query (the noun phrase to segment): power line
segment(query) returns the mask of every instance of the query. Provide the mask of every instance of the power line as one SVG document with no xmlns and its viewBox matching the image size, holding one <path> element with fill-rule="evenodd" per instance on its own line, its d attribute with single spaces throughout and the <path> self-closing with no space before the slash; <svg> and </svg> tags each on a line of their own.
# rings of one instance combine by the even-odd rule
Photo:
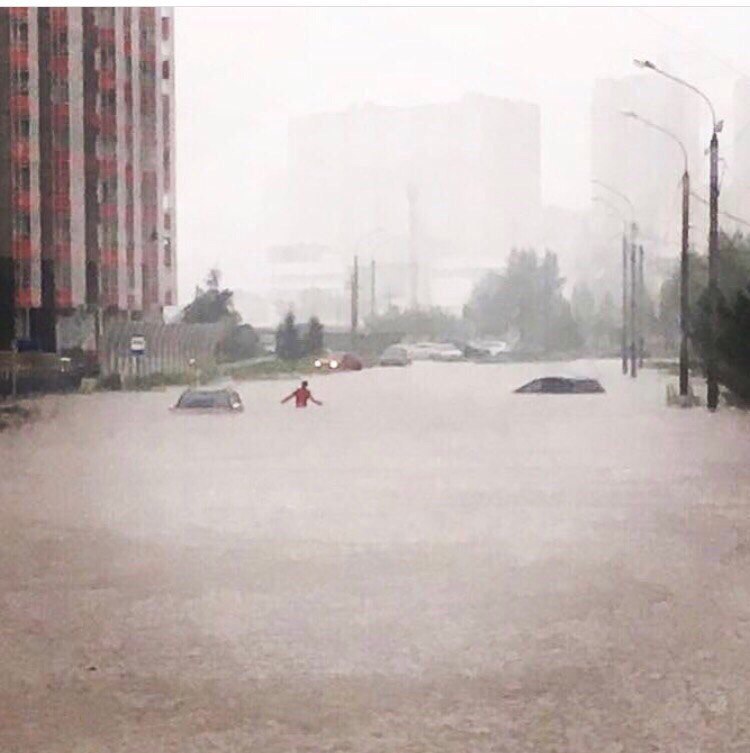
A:
<svg viewBox="0 0 750 753">
<path fill-rule="evenodd" d="M 729 70 L 738 75 L 745 77 L 750 77 L 750 74 L 736 66 L 734 63 L 725 59 L 701 43 L 692 38 L 688 37 L 684 32 L 672 25 L 659 19 L 647 12 L 642 8 L 633 8 L 634 11 L 685 41 L 687 46 L 700 51 L 705 55 L 717 62 Z"/>
<path fill-rule="evenodd" d="M 730 213 L 720 209 L 718 213 L 740 224 L 750 227 L 750 221 L 745 220 Z M 698 194 L 692 191 L 691 192 L 691 196 L 706 206 L 710 206 L 708 201 Z"/>
</svg>

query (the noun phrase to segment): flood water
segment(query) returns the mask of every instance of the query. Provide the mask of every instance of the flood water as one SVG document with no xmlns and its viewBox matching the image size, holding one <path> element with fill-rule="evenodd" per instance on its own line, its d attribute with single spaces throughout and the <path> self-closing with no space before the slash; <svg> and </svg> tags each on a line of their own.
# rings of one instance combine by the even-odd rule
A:
<svg viewBox="0 0 750 753">
<path fill-rule="evenodd" d="M 0 610 L 0 751 L 64 753 L 189 751 L 536 752 L 746 751 L 750 747 L 750 416 L 740 412 L 667 409 L 665 375 L 645 370 L 636 381 L 622 376 L 617 361 L 566 364 L 485 365 L 428 363 L 313 378 L 310 387 L 325 406 L 300 410 L 278 403 L 296 384 L 288 380 L 238 384 L 246 409 L 242 415 L 180 415 L 168 412 L 180 391 L 45 397 L 40 421 L 0 436 Z M 534 377 L 558 372 L 599 377 L 607 391 L 604 395 L 515 395 L 512 390 Z"/>
</svg>

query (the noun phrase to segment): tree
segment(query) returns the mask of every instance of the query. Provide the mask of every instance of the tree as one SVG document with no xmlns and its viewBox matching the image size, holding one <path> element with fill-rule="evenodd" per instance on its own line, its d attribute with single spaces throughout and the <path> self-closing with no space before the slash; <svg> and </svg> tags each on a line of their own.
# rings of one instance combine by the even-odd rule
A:
<svg viewBox="0 0 750 753">
<path fill-rule="evenodd" d="M 220 288 L 220 272 L 216 269 L 210 269 L 205 282 L 205 289 L 197 285 L 195 293 L 194 300 L 183 309 L 181 318 L 184 323 L 215 323 L 227 321 L 238 325 L 242 317 L 234 310 L 232 301 L 233 291 Z"/>
<path fill-rule="evenodd" d="M 284 360 L 297 360 L 302 355 L 302 351 L 294 315 L 291 310 L 277 328 L 276 339 L 276 352 L 278 357 Z"/>
<path fill-rule="evenodd" d="M 431 340 L 460 340 L 465 338 L 467 334 L 467 324 L 457 317 L 437 307 L 422 309 L 409 309 L 402 311 L 392 306 L 388 311 L 381 315 L 367 320 L 367 325 L 370 331 L 376 333 L 397 333 L 415 338 L 425 338 Z"/>
<path fill-rule="evenodd" d="M 310 318 L 305 336 L 304 348 L 306 355 L 315 355 L 321 352 L 324 346 L 324 328 L 318 317 L 314 316 Z"/>
<path fill-rule="evenodd" d="M 260 347 L 260 338 L 252 326 L 248 324 L 240 324 L 233 327 L 221 346 L 220 356 L 221 360 L 229 362 L 248 359 L 256 357 L 259 353 Z"/>
<path fill-rule="evenodd" d="M 466 315 L 481 334 L 508 338 L 510 333 L 517 332 L 520 347 L 529 351 L 546 352 L 573 350 L 580 346 L 580 336 L 568 302 L 561 291 L 565 280 L 560 275 L 556 255 L 548 250 L 540 260 L 533 249 L 512 250 L 504 271 L 487 273 L 475 287 L 466 309 Z"/>
<path fill-rule="evenodd" d="M 731 236 L 721 233 L 719 245 L 719 284 L 715 338 L 717 375 L 719 382 L 744 401 L 750 402 L 750 238 L 739 234 Z M 711 315 L 708 298 L 708 280 L 707 257 L 690 254 L 690 292 L 689 336 L 691 344 L 703 364 L 711 341 Z M 679 342 L 679 269 L 675 269 L 674 274 L 662 285 L 659 318 L 662 331 L 674 350 Z"/>
<path fill-rule="evenodd" d="M 724 301 L 734 302 L 738 293 L 744 289 L 750 281 L 750 238 L 739 234 L 731 236 L 721 233 L 719 243 L 719 289 Z M 680 343 L 680 272 L 679 265 L 675 265 L 673 272 L 661 287 L 659 301 L 658 326 L 666 348 L 674 353 Z M 705 297 L 708 284 L 708 261 L 706 256 L 691 253 L 689 257 L 690 281 L 689 293 L 690 309 L 689 327 L 693 341 L 694 330 L 701 327 L 702 312 L 700 303 Z"/>
</svg>

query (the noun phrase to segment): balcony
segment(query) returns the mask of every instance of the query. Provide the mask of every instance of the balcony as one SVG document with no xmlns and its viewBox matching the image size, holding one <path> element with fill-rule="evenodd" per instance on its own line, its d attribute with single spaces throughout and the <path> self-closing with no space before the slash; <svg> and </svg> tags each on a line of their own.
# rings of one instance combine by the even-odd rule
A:
<svg viewBox="0 0 750 753">
<path fill-rule="evenodd" d="M 29 190 L 13 190 L 13 205 L 14 209 L 26 213 L 30 213 L 31 209 L 31 195 Z"/>
<path fill-rule="evenodd" d="M 64 214 L 69 215 L 70 211 L 70 194 L 61 192 L 53 194 L 52 204 L 54 211 Z"/>
<path fill-rule="evenodd" d="M 112 202 L 102 202 L 99 206 L 99 213 L 100 219 L 105 220 L 111 220 L 117 218 L 117 207 L 116 203 Z"/>
<path fill-rule="evenodd" d="M 30 259 L 32 256 L 32 244 L 30 238 L 14 238 L 12 242 L 12 254 L 14 259 Z"/>
<path fill-rule="evenodd" d="M 13 94 L 9 100 L 11 113 L 28 115 L 30 111 L 30 100 L 28 94 Z"/>
<path fill-rule="evenodd" d="M 11 147 L 11 154 L 14 162 L 17 163 L 25 164 L 29 162 L 30 154 L 30 148 L 28 139 L 20 139 L 18 140 L 14 140 Z"/>
</svg>

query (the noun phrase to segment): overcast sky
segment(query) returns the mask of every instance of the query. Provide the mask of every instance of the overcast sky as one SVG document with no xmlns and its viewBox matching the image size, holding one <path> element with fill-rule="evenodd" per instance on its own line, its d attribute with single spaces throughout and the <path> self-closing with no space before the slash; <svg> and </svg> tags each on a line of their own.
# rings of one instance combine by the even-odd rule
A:
<svg viewBox="0 0 750 753">
<path fill-rule="evenodd" d="M 228 284 L 251 289 L 268 236 L 268 188 L 283 175 L 287 119 L 297 114 L 338 109 L 365 102 L 404 105 L 455 100 L 469 91 L 539 103 L 542 114 L 542 177 L 544 202 L 575 208 L 589 206 L 589 112 L 594 79 L 633 74 L 632 57 L 647 57 L 707 90 L 727 123 L 726 141 L 731 140 L 731 93 L 735 80 L 750 70 L 747 42 L 749 9 L 610 9 L 606 8 L 548 9 L 330 8 L 326 9 L 177 8 L 176 17 L 178 261 L 181 303 L 185 302 L 208 268 L 218 263 Z"/>
</svg>

